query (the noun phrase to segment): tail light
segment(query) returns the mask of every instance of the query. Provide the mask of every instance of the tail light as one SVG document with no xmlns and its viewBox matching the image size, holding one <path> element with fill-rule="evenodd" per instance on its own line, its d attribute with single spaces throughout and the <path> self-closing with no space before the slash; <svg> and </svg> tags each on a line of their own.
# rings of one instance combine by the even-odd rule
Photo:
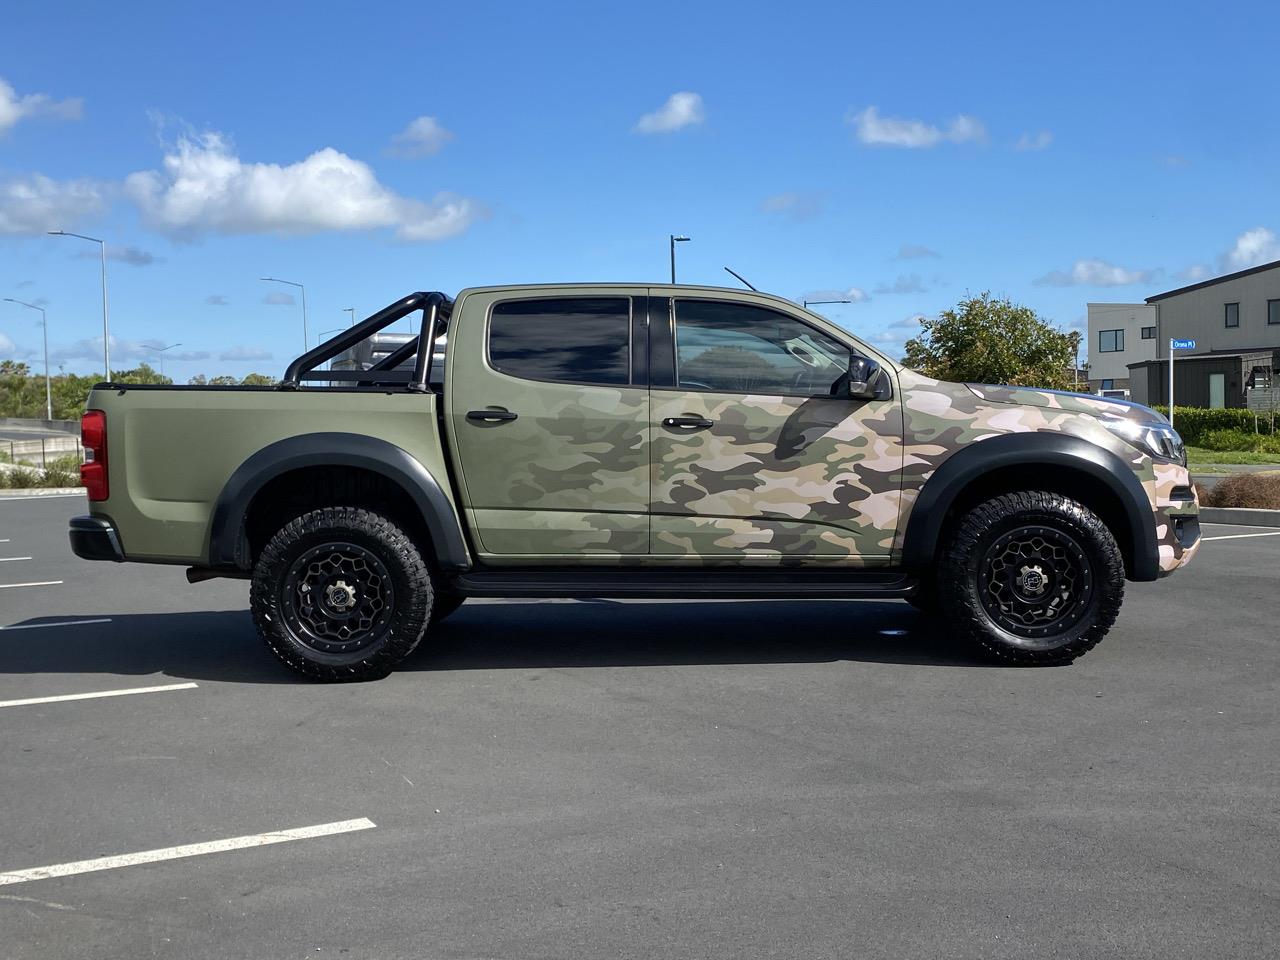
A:
<svg viewBox="0 0 1280 960">
<path fill-rule="evenodd" d="M 87 410 L 82 417 L 82 443 L 84 448 L 85 460 L 81 467 L 81 481 L 86 490 L 89 501 L 103 501 L 109 498 L 109 488 L 107 450 L 106 415 L 101 410 Z"/>
</svg>

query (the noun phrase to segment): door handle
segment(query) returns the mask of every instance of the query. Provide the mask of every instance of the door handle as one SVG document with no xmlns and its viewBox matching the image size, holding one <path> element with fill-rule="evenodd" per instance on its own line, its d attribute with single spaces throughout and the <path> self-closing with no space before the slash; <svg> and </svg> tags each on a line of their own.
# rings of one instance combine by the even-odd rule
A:
<svg viewBox="0 0 1280 960">
<path fill-rule="evenodd" d="M 700 417 L 686 416 L 684 417 L 671 417 L 665 418 L 662 422 L 665 427 L 686 430 L 706 429 L 714 426 L 714 421 L 706 418 Z"/>
<path fill-rule="evenodd" d="M 516 420 L 518 415 L 510 411 L 498 409 L 488 409 L 484 410 L 474 410 L 466 413 L 466 419 L 471 422 L 498 423 Z"/>
</svg>

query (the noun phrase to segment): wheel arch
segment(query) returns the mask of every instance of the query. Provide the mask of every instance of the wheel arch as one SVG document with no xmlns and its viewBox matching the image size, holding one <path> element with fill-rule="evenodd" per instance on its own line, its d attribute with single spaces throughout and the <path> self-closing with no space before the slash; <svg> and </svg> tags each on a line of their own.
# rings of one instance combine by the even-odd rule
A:
<svg viewBox="0 0 1280 960">
<path fill-rule="evenodd" d="M 378 438 L 340 432 L 320 432 L 285 438 L 257 451 L 232 472 L 214 505 L 209 534 L 209 567 L 250 569 L 253 559 L 248 526 L 259 497 L 292 477 L 372 476 L 404 504 L 405 520 L 418 529 L 423 549 L 441 570 L 458 571 L 469 568 L 469 556 L 455 508 L 439 482 L 423 464 L 399 446 Z"/>
<path fill-rule="evenodd" d="M 926 482 L 912 508 L 904 541 L 903 566 L 918 571 L 930 569 L 947 528 L 957 515 L 979 502 L 1015 490 L 1039 489 L 1064 494 L 1080 501 L 1099 515 L 1111 530 L 1124 556 L 1126 576 L 1133 581 L 1155 580 L 1158 575 L 1158 553 L 1153 512 L 1147 494 L 1131 467 L 1115 453 L 1081 438 L 1060 433 L 1032 432 L 1001 435 L 969 446 L 950 456 Z"/>
</svg>

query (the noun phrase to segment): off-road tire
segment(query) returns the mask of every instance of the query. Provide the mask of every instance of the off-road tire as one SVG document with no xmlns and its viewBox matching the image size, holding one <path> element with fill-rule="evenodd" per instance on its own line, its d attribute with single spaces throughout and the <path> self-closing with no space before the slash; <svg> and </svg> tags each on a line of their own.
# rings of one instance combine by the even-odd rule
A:
<svg viewBox="0 0 1280 960">
<path fill-rule="evenodd" d="M 1104 637 L 1117 618 L 1124 594 L 1124 565 L 1120 549 L 1106 524 L 1087 507 L 1063 495 L 1041 491 L 1004 494 L 977 506 L 959 518 L 946 537 L 939 562 L 937 586 L 941 613 L 964 639 L 1002 662 L 1025 665 L 1051 665 L 1068 663 L 1087 652 Z"/>
<path fill-rule="evenodd" d="M 315 509 L 285 524 L 264 546 L 253 570 L 249 599 L 255 623 L 269 650 L 287 667 L 311 679 L 332 682 L 381 679 L 416 648 L 429 624 L 434 593 L 432 576 L 415 542 L 391 520 L 375 511 L 345 506 Z M 330 588 L 335 583 L 337 608 L 329 604 Z"/>
<path fill-rule="evenodd" d="M 438 588 L 434 596 L 430 614 L 430 625 L 434 625 L 450 616 L 458 610 L 466 600 L 465 596 Z"/>
</svg>

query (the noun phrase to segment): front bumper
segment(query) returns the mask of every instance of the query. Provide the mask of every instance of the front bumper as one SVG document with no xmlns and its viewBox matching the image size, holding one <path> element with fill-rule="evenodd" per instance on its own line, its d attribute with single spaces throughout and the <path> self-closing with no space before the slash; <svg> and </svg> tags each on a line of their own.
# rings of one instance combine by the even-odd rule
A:
<svg viewBox="0 0 1280 960">
<path fill-rule="evenodd" d="M 105 560 L 121 562 L 126 559 L 116 530 L 110 521 L 92 516 L 81 516 L 70 519 L 69 533 L 70 544 L 73 551 L 79 557 L 90 560 Z"/>
</svg>

